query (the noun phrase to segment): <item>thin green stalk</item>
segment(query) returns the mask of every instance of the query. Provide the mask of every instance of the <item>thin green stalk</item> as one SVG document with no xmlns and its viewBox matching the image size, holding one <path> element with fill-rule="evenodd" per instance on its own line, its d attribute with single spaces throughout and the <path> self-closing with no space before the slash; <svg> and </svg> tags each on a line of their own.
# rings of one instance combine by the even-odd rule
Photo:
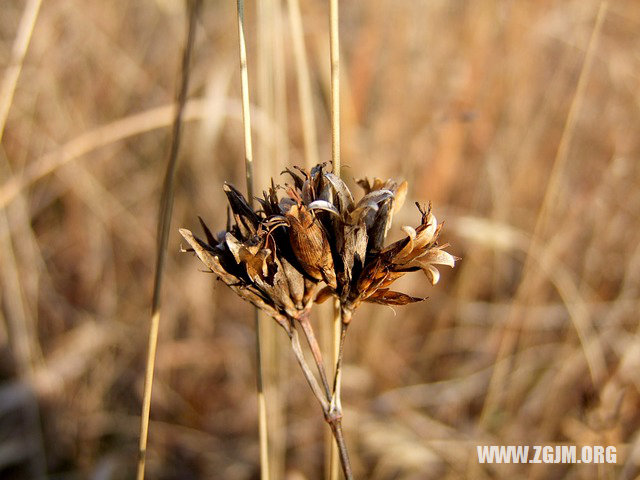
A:
<svg viewBox="0 0 640 480">
<path fill-rule="evenodd" d="M 244 16 L 244 0 L 237 0 L 238 33 L 239 41 L 239 52 L 241 79 L 242 109 L 244 146 L 245 152 L 246 182 L 248 200 L 253 204 L 254 191 L 253 190 L 253 152 L 251 134 L 251 121 L 249 95 L 248 74 L 245 37 Z"/>
<path fill-rule="evenodd" d="M 152 304 L 152 313 L 148 344 L 148 349 L 143 398 L 139 445 L 139 456 L 137 474 L 137 480 L 144 480 L 149 422 L 150 408 L 160 317 L 162 282 L 173 205 L 174 181 L 181 136 L 182 119 L 187 96 L 190 73 L 190 62 L 195 35 L 196 21 L 201 4 L 201 0 L 195 0 L 189 4 L 189 17 L 184 50 L 182 60 L 180 86 L 178 91 L 177 106 L 173 123 L 172 142 L 161 197 L 161 203 L 159 212 L 156 263 Z"/>
<path fill-rule="evenodd" d="M 331 330 L 332 344 L 331 356 L 334 367 L 334 378 L 335 379 L 339 380 L 338 364 L 340 347 L 340 332 L 342 327 L 341 308 L 339 299 L 335 299 L 333 307 L 332 332 Z M 337 480 L 339 474 L 338 447 L 331 437 L 330 441 L 329 464 L 327 470 L 327 476 L 329 480 Z M 334 379 L 334 397 L 335 395 L 337 384 Z"/>
</svg>

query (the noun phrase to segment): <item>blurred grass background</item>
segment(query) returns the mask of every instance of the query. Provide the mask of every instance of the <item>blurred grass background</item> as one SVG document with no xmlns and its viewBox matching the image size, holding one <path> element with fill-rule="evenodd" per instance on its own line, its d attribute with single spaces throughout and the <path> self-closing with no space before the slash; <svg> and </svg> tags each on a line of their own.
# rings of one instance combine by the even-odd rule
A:
<svg viewBox="0 0 640 480">
<path fill-rule="evenodd" d="M 433 288 L 421 274 L 403 280 L 407 292 L 431 297 L 425 303 L 394 309 L 362 307 L 355 316 L 347 343 L 343 398 L 346 434 L 357 478 L 386 479 L 474 478 L 635 478 L 640 471 L 640 341 L 637 334 L 640 291 L 640 6 L 635 0 L 611 1 L 594 47 L 592 69 L 583 69 L 600 2 L 579 0 L 380 2 L 341 2 L 343 176 L 349 182 L 365 176 L 406 178 L 410 183 L 409 197 L 391 232 L 391 240 L 401 237 L 399 227 L 420 220 L 411 202 L 431 200 L 438 220 L 446 220 L 442 238 L 463 261 Z M 104 1 L 42 2 L 10 107 L 0 151 L 0 478 L 129 478 L 135 466 L 155 250 L 156 215 L 169 144 L 169 127 L 184 30 L 184 4 L 176 0 Z M 178 173 L 152 406 L 147 473 L 149 479 L 259 478 L 252 311 L 179 249 L 178 226 L 196 228 L 199 214 L 214 228 L 224 226 L 222 181 L 244 186 L 244 171 L 234 2 L 204 2 L 195 46 L 191 90 Z M 273 3 L 281 28 L 282 61 L 275 73 L 286 94 L 286 130 L 258 94 L 254 94 L 254 139 L 267 150 L 280 142 L 285 146 L 276 158 L 256 158 L 257 190 L 286 165 L 305 163 L 292 42 L 285 4 Z M 295 364 L 281 378 L 280 397 L 286 408 L 286 474 L 289 479 L 322 479 L 323 423 L 316 404 Z M 617 465 L 478 465 L 475 445 L 615 444 L 618 450 Z M 301 1 L 320 159 L 330 160 L 328 22 L 325 2 Z M 6 0 L 0 10 L 0 78 L 6 78 L 13 65 L 12 51 L 26 2 Z M 258 39 L 256 7 L 247 5 L 250 88 L 258 89 L 257 67 L 269 50 Z M 586 81 L 573 124 L 567 120 L 581 74 Z M 567 142 L 566 156 L 557 154 L 563 134 Z"/>
</svg>

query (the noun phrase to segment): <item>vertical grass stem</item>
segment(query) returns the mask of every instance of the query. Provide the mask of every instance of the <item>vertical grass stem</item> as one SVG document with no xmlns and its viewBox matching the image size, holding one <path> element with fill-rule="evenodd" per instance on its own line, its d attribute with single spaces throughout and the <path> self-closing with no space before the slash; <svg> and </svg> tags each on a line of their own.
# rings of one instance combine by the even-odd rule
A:
<svg viewBox="0 0 640 480">
<path fill-rule="evenodd" d="M 242 110 L 245 157 L 247 197 L 252 205 L 254 202 L 253 173 L 253 152 L 251 136 L 251 125 L 248 74 L 245 33 L 244 8 L 244 0 L 237 0 L 237 14 L 240 68 L 241 78 Z M 254 320 L 256 335 L 256 348 L 259 431 L 261 479 L 266 480 L 270 479 L 270 472 L 268 448 L 268 436 L 266 400 L 264 391 L 261 340 L 259 311 L 254 309 Z"/>
<path fill-rule="evenodd" d="M 144 480 L 149 424 L 150 406 L 161 309 L 161 296 L 163 275 L 173 204 L 174 181 L 181 135 L 182 118 L 187 97 L 190 72 L 189 68 L 195 35 L 196 21 L 201 4 L 201 0 L 195 0 L 189 3 L 189 14 L 185 45 L 182 58 L 180 83 L 173 126 L 171 147 L 162 192 L 158 223 L 156 268 L 155 268 L 151 323 L 150 327 L 141 419 L 137 476 L 138 480 Z"/>
</svg>

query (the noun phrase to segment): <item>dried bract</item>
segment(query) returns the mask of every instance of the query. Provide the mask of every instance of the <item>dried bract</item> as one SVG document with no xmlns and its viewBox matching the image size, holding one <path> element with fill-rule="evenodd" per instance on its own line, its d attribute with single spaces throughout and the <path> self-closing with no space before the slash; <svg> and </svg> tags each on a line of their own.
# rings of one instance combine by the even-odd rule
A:
<svg viewBox="0 0 640 480">
<path fill-rule="evenodd" d="M 225 184 L 224 189 L 228 199 L 231 212 L 235 221 L 233 225 L 228 225 L 226 230 L 214 236 L 201 220 L 207 241 L 195 237 L 189 230 L 180 229 L 180 233 L 203 263 L 236 293 L 256 306 L 275 319 L 289 331 L 291 319 L 295 319 L 310 308 L 320 279 L 316 279 L 305 273 L 292 250 L 286 248 L 284 232 L 278 232 L 264 212 L 255 212 L 240 192 L 230 185 Z"/>
</svg>

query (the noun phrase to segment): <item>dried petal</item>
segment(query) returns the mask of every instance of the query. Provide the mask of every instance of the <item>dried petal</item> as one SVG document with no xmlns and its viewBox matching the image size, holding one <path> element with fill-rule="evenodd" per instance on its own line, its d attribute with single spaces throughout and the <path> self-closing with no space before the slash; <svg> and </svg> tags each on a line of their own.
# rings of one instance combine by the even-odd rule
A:
<svg viewBox="0 0 640 480">
<path fill-rule="evenodd" d="M 336 200 L 335 204 L 339 210 L 349 211 L 353 209 L 353 205 L 354 203 L 352 195 L 350 191 L 344 182 L 338 177 L 332 173 L 325 173 L 324 177 L 329 181 L 334 189 L 336 196 Z"/>
<path fill-rule="evenodd" d="M 301 309 L 303 306 L 303 300 L 305 291 L 303 275 L 284 258 L 282 258 L 281 261 L 288 283 L 288 288 L 291 297 L 297 308 Z"/>
<path fill-rule="evenodd" d="M 281 174 L 289 174 L 292 178 L 293 179 L 295 188 L 299 190 L 302 190 L 304 183 L 305 180 L 296 173 L 287 167 Z"/>
<path fill-rule="evenodd" d="M 379 289 L 375 294 L 370 297 L 366 299 L 366 302 L 373 303 L 388 305 L 405 305 L 411 303 L 419 302 L 425 300 L 424 298 L 414 297 L 398 292 L 387 290 L 389 289 Z"/>
<path fill-rule="evenodd" d="M 394 192 L 393 212 L 394 216 L 400 209 L 404 204 L 408 189 L 408 184 L 406 180 L 400 184 Z"/>
<path fill-rule="evenodd" d="M 437 226 L 437 221 L 434 215 L 429 212 L 422 224 L 417 231 L 416 244 L 414 248 L 420 249 L 431 243 L 435 240 L 436 236 Z"/>
<path fill-rule="evenodd" d="M 367 224 L 369 239 L 369 251 L 378 252 L 383 248 L 386 237 L 392 221 L 391 211 L 392 199 L 388 199 L 384 201 L 375 215 L 373 222 Z"/>
<path fill-rule="evenodd" d="M 320 304 L 322 303 L 332 296 L 333 296 L 333 292 L 332 288 L 327 286 L 320 290 L 316 296 L 315 301 L 316 303 Z"/>
<path fill-rule="evenodd" d="M 455 264 L 456 257 L 443 250 L 440 248 L 435 248 L 428 251 L 427 254 L 422 257 L 417 261 L 422 262 L 427 262 L 433 264 L 441 265 L 445 265 L 453 268 Z"/>
<path fill-rule="evenodd" d="M 321 200 L 317 200 L 312 202 L 308 205 L 308 210 L 321 210 L 326 211 L 335 215 L 340 216 L 340 212 L 338 210 L 334 205 L 327 201 Z"/>
<path fill-rule="evenodd" d="M 431 265 L 427 265 L 423 270 L 425 273 L 427 277 L 432 284 L 433 285 L 437 284 L 440 278 L 440 274 L 438 269 L 435 266 Z"/>
<path fill-rule="evenodd" d="M 409 255 L 414 249 L 416 236 L 417 236 L 416 230 L 410 226 L 403 226 L 402 229 L 408 236 L 408 241 L 404 247 L 394 256 L 395 261 L 401 261 Z"/>
<path fill-rule="evenodd" d="M 339 250 L 342 251 L 342 257 L 345 277 L 344 284 L 350 284 L 353 277 L 354 269 L 358 272 L 362 271 L 366 255 L 366 250 L 368 239 L 366 228 L 362 225 L 347 225 L 344 230 L 343 245 L 339 245 Z"/>
<path fill-rule="evenodd" d="M 198 216 L 198 219 L 207 239 L 207 241 L 210 245 L 214 245 L 218 243 L 216 238 L 214 238 L 214 237 L 210 230 L 200 216 Z"/>
<path fill-rule="evenodd" d="M 260 221 L 260 219 L 247 202 L 244 197 L 236 188 L 226 182 L 223 187 L 226 194 L 238 228 L 243 238 L 247 238 L 256 233 L 257 227 Z"/>
</svg>

